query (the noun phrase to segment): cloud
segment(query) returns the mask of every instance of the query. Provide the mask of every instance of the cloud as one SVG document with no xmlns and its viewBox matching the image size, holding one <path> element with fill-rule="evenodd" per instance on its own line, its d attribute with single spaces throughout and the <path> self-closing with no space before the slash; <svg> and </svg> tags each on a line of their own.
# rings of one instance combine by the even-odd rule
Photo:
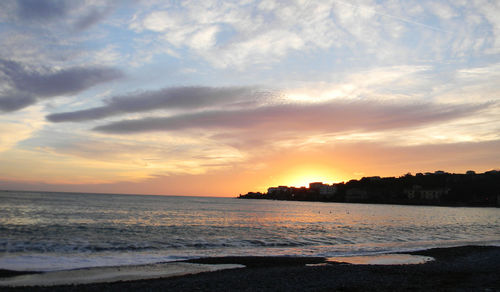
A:
<svg viewBox="0 0 500 292">
<path fill-rule="evenodd" d="M 109 6 L 110 7 L 105 7 L 101 9 L 95 7 L 90 9 L 86 14 L 76 21 L 74 25 L 75 29 L 79 31 L 87 29 L 92 26 L 94 25 L 109 15 L 113 9 L 113 7 Z"/>
<path fill-rule="evenodd" d="M 71 8 L 72 2 L 68 1 L 58 0 L 17 0 L 18 8 L 18 17 L 24 20 L 38 20 L 45 21 L 66 16 L 66 15 Z"/>
<path fill-rule="evenodd" d="M 16 140 L 12 144 L 8 138 L 17 137 L 24 133 L 21 122 L 16 133 L 12 130 L 6 133 L 0 133 L 0 151 L 4 147 L 6 152 L 0 154 L 0 165 L 9 166 L 0 169 L 0 177 L 10 177 L 14 176 L 39 180 L 64 180 L 69 183 L 80 182 L 117 181 L 115 180 L 138 181 L 159 175 L 188 174 L 197 174 L 212 170 L 228 167 L 245 158 L 245 154 L 232 147 L 206 138 L 201 135 L 194 137 L 189 137 L 181 135 L 141 135 L 128 138 L 105 137 L 99 134 L 84 132 L 80 132 L 77 128 L 70 131 L 48 126 L 22 137 L 22 141 Z M 37 164 L 37 168 L 26 171 L 32 164 Z M 15 115 L 23 115 L 24 111 Z M 7 140 L 2 142 L 3 136 Z M 17 143 L 17 147 L 10 146 Z"/>
<path fill-rule="evenodd" d="M 488 107 L 490 104 L 470 105 L 444 105 L 428 103 L 393 103 L 370 101 L 356 101 L 334 100 L 325 103 L 307 104 L 289 104 L 266 106 L 248 109 L 228 110 L 217 110 L 179 115 L 171 117 L 149 118 L 119 121 L 96 127 L 94 131 L 119 134 L 125 134 L 158 131 L 182 131 L 190 129 L 217 130 L 251 130 L 261 134 L 270 133 L 294 132 L 299 135 L 304 135 L 312 133 L 332 133 L 353 130 L 372 131 L 412 127 L 420 125 L 449 120 L 473 114 Z"/>
<path fill-rule="evenodd" d="M 152 91 L 147 91 L 130 94 L 126 96 L 117 96 L 112 98 L 103 106 L 77 111 L 53 114 L 46 117 L 48 120 L 54 122 L 73 122 L 99 119 L 125 113 L 132 113 L 149 111 L 157 109 L 201 109 L 224 105 L 228 106 L 235 105 L 246 100 L 254 100 L 264 94 L 251 87 L 222 87 L 218 88 L 212 87 L 173 87 Z"/>
<path fill-rule="evenodd" d="M 420 63 L 416 60 L 435 61 L 452 60 L 459 56 L 473 56 L 486 52 L 497 53 L 500 41 L 498 14 L 500 6 L 494 1 L 482 1 L 465 3 L 428 1 L 420 3 L 400 1 L 343 1 L 335 0 L 313 1 L 260 1 L 254 4 L 240 5 L 229 1 L 205 0 L 203 4 L 196 2 L 170 3 L 163 5 L 156 3 L 150 9 L 137 12 L 128 27 L 137 32 L 148 31 L 156 35 L 155 40 L 162 43 L 161 47 L 170 49 L 183 57 L 186 52 L 200 56 L 216 68 L 234 68 L 241 70 L 255 64 L 266 66 L 285 60 L 287 56 L 312 52 L 316 55 L 334 51 L 333 58 L 344 58 L 338 63 L 350 63 L 368 61 L 372 64 Z"/>
<path fill-rule="evenodd" d="M 29 94 L 20 92 L 11 92 L 0 96 L 0 110 L 5 112 L 9 112 L 18 110 L 26 107 L 35 103 L 37 98 Z"/>
<path fill-rule="evenodd" d="M 27 110 L 3 115 L 0 116 L 0 153 L 15 147 L 20 142 L 31 137 L 33 133 L 34 133 L 43 127 L 46 123 L 43 119 L 43 114 L 40 106 L 34 106 Z"/>
<path fill-rule="evenodd" d="M 139 13 L 129 27 L 137 32 L 147 30 L 160 34 L 160 40 L 164 40 L 165 46 L 177 51 L 187 48 L 200 55 L 216 67 L 227 67 L 231 65 L 243 67 L 249 64 L 261 63 L 266 64 L 281 59 L 289 53 L 307 48 L 326 48 L 340 45 L 341 35 L 345 34 L 331 21 L 330 15 L 332 8 L 332 3 L 312 3 L 304 6 L 293 3 L 285 3 L 274 5 L 266 5 L 262 2 L 260 6 L 240 5 L 228 2 L 207 1 L 202 4 L 198 3 L 194 4 L 188 3 L 174 7 L 167 7 L 146 13 Z"/>
<path fill-rule="evenodd" d="M 85 90 L 96 85 L 114 80 L 124 76 L 119 70 L 107 67 L 72 67 L 65 69 L 58 70 L 28 71 L 18 62 L 0 59 L 0 72 L 0 76 L 7 85 L 8 89 L 4 89 L 0 94 L 0 110 L 5 111 L 12 111 L 20 109 L 35 103 L 38 99 L 49 98 L 67 94 L 74 94 Z"/>
<path fill-rule="evenodd" d="M 76 20 L 73 24 L 74 29 L 78 31 L 84 30 L 92 26 L 107 16 L 113 9 L 113 5 L 94 3 L 96 4 L 84 5 L 77 1 L 53 0 L 17 0 L 17 6 L 16 13 L 18 19 L 24 22 L 39 22 L 46 23 L 58 20 L 71 19 L 72 23 L 74 18 Z"/>
</svg>

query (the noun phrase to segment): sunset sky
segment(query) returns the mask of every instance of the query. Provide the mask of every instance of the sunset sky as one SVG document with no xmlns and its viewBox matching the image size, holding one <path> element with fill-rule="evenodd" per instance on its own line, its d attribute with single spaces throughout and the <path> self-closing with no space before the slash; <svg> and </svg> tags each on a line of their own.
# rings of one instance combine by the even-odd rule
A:
<svg viewBox="0 0 500 292">
<path fill-rule="evenodd" d="M 288 1 L 158 1 L 152 0 L 108 1 L 94 0 L 80 1 L 2 0 L 0 4 L 0 189 L 187 195 L 233 196 L 250 191 L 263 191 L 275 185 L 304 185 L 311 181 L 336 182 L 373 175 L 390 176 L 439 170 L 462 173 L 470 169 L 479 172 L 500 168 L 500 1 L 338 1 L 334 0 Z"/>
</svg>

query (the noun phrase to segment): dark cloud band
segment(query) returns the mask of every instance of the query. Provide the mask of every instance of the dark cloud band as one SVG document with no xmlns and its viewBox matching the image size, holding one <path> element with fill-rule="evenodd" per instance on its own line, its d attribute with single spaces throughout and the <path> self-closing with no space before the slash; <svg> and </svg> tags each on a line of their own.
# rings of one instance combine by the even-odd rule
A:
<svg viewBox="0 0 500 292">
<path fill-rule="evenodd" d="M 130 94 L 126 96 L 119 96 L 111 98 L 104 106 L 77 111 L 53 114 L 46 117 L 48 120 L 54 122 L 76 122 L 99 119 L 126 113 L 133 113 L 149 111 L 157 109 L 181 109 L 188 110 L 208 108 L 216 106 L 233 105 L 247 101 L 254 101 L 266 93 L 258 92 L 255 88 L 247 87 L 174 87 L 153 91 L 147 91 Z"/>
<path fill-rule="evenodd" d="M 43 72 L 26 70 L 23 65 L 18 62 L 0 59 L 0 70 L 6 85 L 11 88 L 4 92 L 0 93 L 0 110 L 5 111 L 10 111 L 17 110 L 35 103 L 39 99 L 55 97 L 61 95 L 78 93 L 96 85 L 114 80 L 123 77 L 122 72 L 116 69 L 107 67 L 73 67 L 66 69 L 55 71 L 50 71 L 46 70 Z"/>
<path fill-rule="evenodd" d="M 291 104 L 253 108 L 249 109 L 207 111 L 170 117 L 150 118 L 127 120 L 111 123 L 94 128 L 95 131 L 118 134 L 126 134 L 157 131 L 181 131 L 191 129 L 210 129 L 255 131 L 263 134 L 268 133 L 294 132 L 305 133 L 328 133 L 352 130 L 367 130 L 372 131 L 412 127 L 425 124 L 450 120 L 469 115 L 486 108 L 490 104 L 472 105 L 460 105 L 448 106 L 429 103 L 409 104 L 389 104 L 372 101 L 368 102 L 358 101 L 354 102 L 337 100 L 326 103 L 318 104 Z"/>
<path fill-rule="evenodd" d="M 36 20 L 49 20 L 65 16 L 74 4 L 70 1 L 56 0 L 17 0 L 18 11 L 18 15 L 21 19 Z"/>
<path fill-rule="evenodd" d="M 28 94 L 18 93 L 20 92 L 16 92 L 8 94 L 4 96 L 0 96 L 0 111 L 9 112 L 18 110 L 28 106 L 35 103 L 36 102 L 36 98 Z"/>
</svg>

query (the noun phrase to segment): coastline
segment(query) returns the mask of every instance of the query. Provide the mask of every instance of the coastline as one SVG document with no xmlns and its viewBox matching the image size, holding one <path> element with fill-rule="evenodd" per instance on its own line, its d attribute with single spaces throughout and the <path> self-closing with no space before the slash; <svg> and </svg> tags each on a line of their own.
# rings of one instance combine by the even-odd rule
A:
<svg viewBox="0 0 500 292">
<path fill-rule="evenodd" d="M 417 173 L 414 177 L 411 173 L 398 177 L 382 177 L 378 176 L 364 177 L 358 180 L 352 179 L 346 182 L 327 184 L 320 182 L 310 182 L 308 187 L 292 187 L 287 186 L 269 187 L 266 192 L 249 192 L 245 195 L 240 194 L 237 198 L 242 199 L 257 199 L 272 200 L 350 203 L 385 204 L 398 205 L 431 206 L 458 207 L 500 207 L 500 196 L 497 192 L 499 186 L 500 171 L 493 170 L 478 174 L 471 170 L 464 174 L 450 173 L 439 171 L 424 173 Z"/>
<path fill-rule="evenodd" d="M 135 291 L 143 290 L 156 291 L 164 290 L 179 291 L 317 291 L 325 290 L 360 291 L 395 291 L 407 290 L 426 291 L 430 290 L 453 291 L 500 291 L 500 247 L 492 246 L 461 246 L 463 247 L 437 248 L 407 253 L 413 255 L 432 257 L 436 260 L 422 264 L 406 265 L 356 265 L 339 262 L 327 262 L 326 258 L 290 257 L 216 257 L 185 261 L 176 263 L 211 265 L 229 264 L 246 266 L 240 268 L 153 279 L 72 285 L 24 287 L 2 287 L 3 291 Z M 6 270 L 0 276 L 5 279 Z"/>
</svg>

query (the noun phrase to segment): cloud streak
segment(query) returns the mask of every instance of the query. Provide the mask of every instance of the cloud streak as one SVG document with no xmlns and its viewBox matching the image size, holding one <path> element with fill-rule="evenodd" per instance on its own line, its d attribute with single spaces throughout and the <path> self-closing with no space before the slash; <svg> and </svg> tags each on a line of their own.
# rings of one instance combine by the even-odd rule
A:
<svg viewBox="0 0 500 292">
<path fill-rule="evenodd" d="M 71 8 L 72 2 L 57 0 L 18 0 L 17 3 L 18 15 L 21 19 L 46 21 L 66 16 L 66 15 Z"/>
<path fill-rule="evenodd" d="M 64 20 L 72 17 L 77 19 L 73 24 L 74 29 L 77 31 L 81 31 L 89 28 L 103 19 L 114 9 L 113 5 L 105 3 L 100 4 L 82 5 L 83 4 L 76 1 L 52 0 L 17 0 L 15 12 L 19 21 L 26 22 L 43 23 L 45 24 L 60 20 Z"/>
<path fill-rule="evenodd" d="M 18 110 L 35 103 L 39 99 L 50 98 L 67 94 L 73 94 L 81 92 L 94 86 L 120 78 L 123 76 L 122 72 L 116 69 L 107 67 L 72 67 L 65 69 L 55 71 L 51 70 L 37 71 L 34 70 L 30 71 L 25 69 L 23 65 L 17 62 L 8 60 L 0 59 L 0 77 L 8 87 L 0 93 L 0 110 L 6 112 Z"/>
<path fill-rule="evenodd" d="M 81 31 L 87 29 L 91 27 L 103 19 L 111 13 L 114 8 L 115 7 L 110 6 L 103 8 L 99 9 L 95 7 L 89 10 L 87 14 L 83 16 L 75 22 L 74 27 L 77 31 Z"/>
<path fill-rule="evenodd" d="M 52 122 L 76 122 L 99 119 L 126 113 L 133 113 L 149 111 L 157 109 L 174 109 L 191 110 L 207 108 L 224 105 L 229 106 L 235 106 L 242 102 L 249 100 L 254 100 L 260 96 L 266 95 L 266 93 L 260 92 L 256 89 L 251 87 L 222 87 L 218 88 L 212 87 L 175 87 L 152 91 L 147 91 L 130 94 L 126 96 L 117 96 L 110 99 L 105 106 L 70 112 L 58 113 L 47 116 L 47 119 Z"/>
<path fill-rule="evenodd" d="M 460 105 L 444 105 L 428 103 L 384 103 L 373 101 L 355 101 L 336 100 L 325 103 L 311 104 L 289 104 L 259 107 L 250 109 L 206 111 L 169 117 L 149 118 L 119 121 L 100 126 L 94 128 L 95 131 L 117 134 L 127 134 L 158 131 L 182 131 L 192 129 L 212 130 L 216 129 L 227 130 L 251 130 L 263 133 L 269 133 L 296 132 L 305 134 L 316 133 L 330 133 L 353 130 L 371 131 L 404 128 L 454 119 L 472 114 L 487 108 L 490 104 Z"/>
</svg>

